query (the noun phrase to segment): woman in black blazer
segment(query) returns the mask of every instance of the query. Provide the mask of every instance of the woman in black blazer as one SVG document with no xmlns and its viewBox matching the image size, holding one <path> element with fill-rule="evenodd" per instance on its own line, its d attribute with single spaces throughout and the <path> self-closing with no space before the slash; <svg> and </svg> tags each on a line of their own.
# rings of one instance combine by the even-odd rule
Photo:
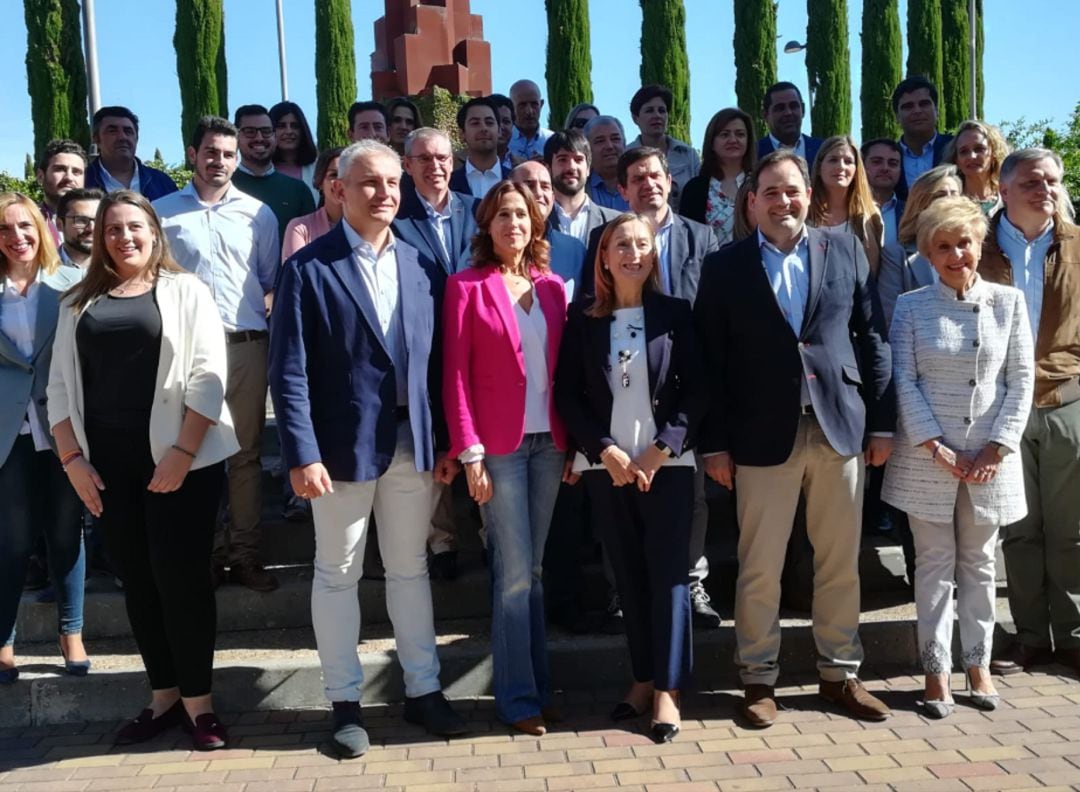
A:
<svg viewBox="0 0 1080 792">
<path fill-rule="evenodd" d="M 643 217 L 627 213 L 608 224 L 601 238 L 595 265 L 596 298 L 591 302 L 571 305 L 555 379 L 555 402 L 578 451 L 573 470 L 582 474 L 592 502 L 593 515 L 613 567 L 623 610 L 634 681 L 627 696 L 611 713 L 613 720 L 632 719 L 651 709 L 653 740 L 668 743 L 679 731 L 679 692 L 687 681 L 691 666 L 691 624 L 686 564 L 692 515 L 694 456 L 690 452 L 692 433 L 704 410 L 705 400 L 689 302 L 664 295 L 659 284 L 659 260 L 651 224 Z"/>
</svg>

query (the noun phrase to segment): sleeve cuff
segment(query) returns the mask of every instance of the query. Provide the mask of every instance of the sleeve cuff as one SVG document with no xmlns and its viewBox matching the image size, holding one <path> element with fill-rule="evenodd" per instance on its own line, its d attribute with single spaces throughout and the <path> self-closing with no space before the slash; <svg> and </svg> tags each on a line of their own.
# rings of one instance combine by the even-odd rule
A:
<svg viewBox="0 0 1080 792">
<path fill-rule="evenodd" d="M 468 447 L 458 455 L 458 460 L 463 464 L 467 464 L 482 461 L 485 455 L 485 450 L 483 444 L 475 444 Z"/>
</svg>

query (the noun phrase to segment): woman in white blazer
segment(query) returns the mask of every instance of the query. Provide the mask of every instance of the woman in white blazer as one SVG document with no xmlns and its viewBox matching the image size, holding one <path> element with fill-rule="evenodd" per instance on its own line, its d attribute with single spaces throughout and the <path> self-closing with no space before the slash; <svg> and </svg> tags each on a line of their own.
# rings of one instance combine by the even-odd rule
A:
<svg viewBox="0 0 1080 792">
<path fill-rule="evenodd" d="M 211 676 L 216 627 L 215 599 L 209 571 L 215 519 L 223 484 L 224 460 L 239 449 L 224 400 L 226 371 L 225 334 L 209 288 L 173 262 L 156 214 L 143 196 L 127 190 L 112 193 L 100 202 L 87 277 L 66 296 L 60 309 L 48 389 L 48 414 L 62 464 L 81 501 L 98 519 L 109 555 L 124 583 L 128 616 L 153 690 L 151 704 L 117 734 L 117 745 L 145 741 L 185 721 L 199 750 L 223 747 L 227 737 L 211 706 Z"/>
<path fill-rule="evenodd" d="M 1023 294 L 1019 290 L 986 282 L 976 272 L 987 224 L 978 204 L 965 197 L 935 200 L 920 216 L 917 231 L 918 250 L 933 266 L 939 282 L 898 297 L 890 335 L 899 418 L 896 445 L 886 472 L 882 499 L 908 513 L 916 547 L 915 589 L 918 637 L 925 680 L 924 710 L 930 717 L 944 718 L 954 710 L 948 683 L 952 667 L 953 581 L 957 586 L 960 645 L 972 705 L 993 710 L 999 702 L 989 671 L 995 615 L 995 548 L 999 526 L 1024 518 L 1027 512 L 1019 447 L 1034 393 L 1033 347 Z"/>
</svg>

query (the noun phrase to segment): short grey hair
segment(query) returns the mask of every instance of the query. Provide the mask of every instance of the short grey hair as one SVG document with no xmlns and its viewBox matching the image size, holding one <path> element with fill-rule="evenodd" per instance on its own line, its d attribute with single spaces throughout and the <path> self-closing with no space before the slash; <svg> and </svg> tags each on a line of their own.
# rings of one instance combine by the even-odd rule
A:
<svg viewBox="0 0 1080 792">
<path fill-rule="evenodd" d="M 1030 147 L 1012 152 L 1006 157 L 1001 166 L 1000 182 L 1009 182 L 1015 174 L 1016 169 L 1023 163 L 1049 159 L 1053 161 L 1062 175 L 1064 174 L 1064 166 L 1063 161 L 1059 154 L 1049 149 L 1040 147 Z"/>
<path fill-rule="evenodd" d="M 449 137 L 441 130 L 431 127 L 420 127 L 410 132 L 405 139 L 403 146 L 403 151 L 405 156 L 411 156 L 412 148 L 415 143 L 434 138 L 440 138 L 446 142 L 452 149 L 452 143 Z"/>
<path fill-rule="evenodd" d="M 346 178 L 355 160 L 378 157 L 387 157 L 397 163 L 400 169 L 400 157 L 394 150 L 385 144 L 371 139 L 365 139 L 353 143 L 344 149 L 338 159 L 338 176 L 340 180 Z"/>
<path fill-rule="evenodd" d="M 615 125 L 619 130 L 625 144 L 626 137 L 624 128 L 620 120 L 614 116 L 606 115 L 599 115 L 589 120 L 584 128 L 583 132 L 587 140 L 596 127 L 604 125 Z"/>
</svg>

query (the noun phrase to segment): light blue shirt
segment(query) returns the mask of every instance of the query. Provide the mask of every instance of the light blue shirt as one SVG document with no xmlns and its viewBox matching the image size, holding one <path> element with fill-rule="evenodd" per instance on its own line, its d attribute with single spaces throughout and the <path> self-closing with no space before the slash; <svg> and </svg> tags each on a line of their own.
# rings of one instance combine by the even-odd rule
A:
<svg viewBox="0 0 1080 792">
<path fill-rule="evenodd" d="M 1046 230 L 1034 240 L 1028 242 L 1024 234 L 1009 221 L 1007 215 L 1003 213 L 996 234 L 998 245 L 1012 265 L 1014 285 L 1024 293 L 1033 339 L 1037 341 L 1043 299 L 1045 258 L 1053 241 L 1053 224 L 1049 225 Z"/>
<path fill-rule="evenodd" d="M 774 151 L 789 149 L 805 160 L 806 158 L 806 152 L 805 137 L 801 134 L 799 134 L 797 143 L 792 147 L 781 142 L 774 136 L 770 132 L 769 137 Z"/>
<path fill-rule="evenodd" d="M 441 212 L 436 210 L 417 190 L 417 196 L 427 215 L 427 220 L 439 241 L 447 261 L 453 261 L 455 256 L 451 254 L 452 243 L 450 223 L 452 216 L 452 208 L 455 198 L 452 191 L 448 192 L 445 206 Z"/>
<path fill-rule="evenodd" d="M 669 209 L 665 220 L 655 233 L 661 268 L 661 282 L 666 294 L 674 294 L 671 272 L 671 265 L 670 242 L 674 212 Z"/>
<path fill-rule="evenodd" d="M 398 406 L 408 404 L 408 355 L 401 309 L 398 267 L 396 253 L 397 241 L 392 235 L 388 235 L 388 242 L 379 253 L 351 227 L 343 217 L 341 224 L 353 254 L 353 259 L 375 307 L 381 331 L 394 366 L 397 401 Z"/>
<path fill-rule="evenodd" d="M 527 139 L 515 124 L 508 145 L 508 153 L 523 159 L 529 159 L 542 158 L 545 144 L 552 135 L 553 131 L 539 126 L 533 137 Z"/>
<path fill-rule="evenodd" d="M 891 244 L 897 241 L 898 221 L 897 212 L 898 200 L 894 194 L 890 199 L 880 206 L 879 209 L 883 222 L 884 228 L 884 241 L 886 246 Z"/>
<path fill-rule="evenodd" d="M 902 150 L 902 162 L 906 183 L 909 188 L 913 185 L 917 178 L 933 167 L 934 145 L 937 137 L 936 133 L 923 147 L 921 154 L 915 155 L 901 138 L 899 142 Z"/>
<path fill-rule="evenodd" d="M 203 203 L 192 181 L 181 190 L 162 197 L 153 202 L 174 257 L 179 265 L 198 276 L 211 290 L 226 331 L 264 331 L 268 328 L 264 296 L 272 291 L 280 260 L 280 242 L 276 217 L 269 207 L 231 185 L 219 202 L 212 204 Z"/>
<path fill-rule="evenodd" d="M 782 252 L 764 237 L 759 229 L 757 233 L 762 260 L 772 290 L 776 297 L 781 310 L 796 338 L 800 338 L 809 291 L 809 258 L 808 233 L 805 227 L 799 240 L 790 253 Z M 801 383 L 801 404 L 811 405 L 808 383 L 804 373 Z"/>
<path fill-rule="evenodd" d="M 608 189 L 604 181 L 598 173 L 592 173 L 589 178 L 589 196 L 593 202 L 600 206 L 624 212 L 629 211 L 629 204 L 617 191 L 613 192 Z"/>
</svg>

